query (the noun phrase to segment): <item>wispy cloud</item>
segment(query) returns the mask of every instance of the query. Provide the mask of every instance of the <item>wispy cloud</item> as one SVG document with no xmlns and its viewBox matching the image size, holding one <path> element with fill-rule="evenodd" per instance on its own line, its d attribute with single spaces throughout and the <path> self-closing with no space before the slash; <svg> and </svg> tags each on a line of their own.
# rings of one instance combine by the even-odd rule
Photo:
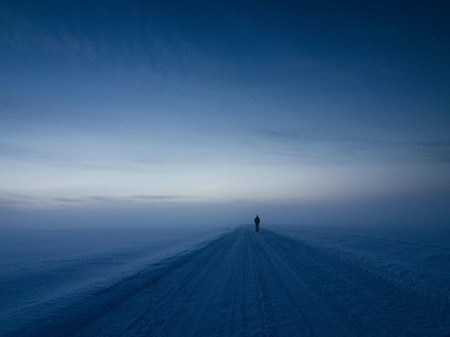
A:
<svg viewBox="0 0 450 337">
<path fill-rule="evenodd" d="M 413 143 L 415 151 L 418 156 L 426 158 L 430 160 L 445 163 L 450 163 L 450 140 L 446 141 L 433 141 Z"/>
<path fill-rule="evenodd" d="M 342 132 L 331 127 L 303 127 L 305 128 L 293 129 L 268 129 L 268 128 L 255 131 L 256 136 L 262 138 L 276 142 L 285 143 L 355 143 L 376 144 L 381 142 L 377 139 L 368 137 L 360 137 L 352 135 L 347 132 Z"/>
<path fill-rule="evenodd" d="M 192 201 L 196 199 L 194 196 L 178 195 L 145 195 L 123 196 L 97 195 L 93 196 L 73 197 L 59 196 L 61 197 L 53 197 L 12 194 L 6 193 L 0 196 L 0 208 L 5 209 L 51 209 L 55 208 L 98 207 L 105 207 L 109 206 L 120 207 L 126 207 L 143 206 L 158 203 L 174 203 Z"/>
<path fill-rule="evenodd" d="M 135 196 L 132 196 L 131 198 L 143 200 L 171 200 L 184 199 L 188 199 L 195 198 L 192 196 L 172 195 L 139 195 Z"/>
<path fill-rule="evenodd" d="M 62 55 L 68 60 L 79 60 L 91 62 L 111 72 L 120 74 L 127 73 L 142 79 L 159 80 L 172 74 L 178 70 L 173 67 L 173 63 L 186 70 L 186 59 L 198 53 L 192 46 L 177 35 L 161 34 L 150 29 L 151 19 L 147 18 L 148 22 L 142 21 L 142 17 L 137 17 L 136 11 L 130 11 L 130 6 L 112 5 L 110 10 L 127 19 L 129 23 L 128 29 L 119 28 L 113 16 L 105 15 L 104 11 L 93 7 L 88 11 L 74 2 L 71 6 L 61 3 L 55 3 L 53 11 L 67 20 L 55 23 L 52 19 L 44 21 L 40 19 L 39 13 L 40 9 L 38 5 L 34 11 L 24 10 L 20 4 L 0 5 L 0 45 L 4 45 L 21 50 L 33 48 L 49 54 Z M 82 21 L 72 24 L 72 17 L 78 14 L 71 11 L 79 11 L 85 19 L 87 29 L 83 27 Z M 93 28 L 89 23 L 94 16 L 97 24 Z M 145 29 L 141 29 L 144 22 Z"/>
<path fill-rule="evenodd" d="M 376 159 L 384 158 L 389 160 L 416 161 L 435 163 L 446 163 L 450 162 L 450 140 L 428 140 L 420 141 L 409 139 L 390 140 L 386 139 L 366 137 L 358 137 L 340 133 L 330 128 L 327 130 L 316 130 L 310 129 L 300 130 L 288 129 L 284 130 L 278 129 L 265 129 L 256 131 L 256 136 L 261 139 L 274 145 L 276 150 L 264 150 L 264 153 L 288 156 L 288 157 L 309 158 L 331 158 L 335 159 L 342 158 L 351 158 L 355 159 L 362 158 L 366 160 L 372 157 Z"/>
<path fill-rule="evenodd" d="M 192 196 L 178 195 L 136 195 L 134 196 L 89 196 L 84 200 L 90 200 L 105 203 L 116 204 L 120 203 L 125 204 L 133 204 L 151 202 L 160 202 L 181 201 L 194 198 Z"/>
<path fill-rule="evenodd" d="M 54 198 L 53 201 L 65 203 L 78 203 L 84 200 L 80 198 L 73 198 L 61 197 L 57 197 L 59 198 Z"/>
<path fill-rule="evenodd" d="M 99 149 L 95 151 L 89 150 L 83 150 L 81 146 L 77 148 L 72 148 L 70 152 L 66 150 L 70 145 L 69 143 L 64 151 L 60 148 L 52 149 L 43 145 L 37 147 L 35 143 L 27 144 L 17 144 L 13 142 L 0 141 L 0 159 L 13 162 L 42 165 L 52 167 L 79 168 L 93 170 L 120 171 L 142 171 L 150 166 L 175 162 L 167 159 L 155 156 L 147 160 L 143 160 L 125 152 L 114 152 L 109 154 L 105 153 Z M 65 141 L 54 141 L 59 146 Z M 94 144 L 98 148 L 100 144 Z"/>
<path fill-rule="evenodd" d="M 33 196 L 12 193 L 8 194 L 0 195 L 0 209 L 20 209 L 35 208 L 39 205 L 41 201 L 37 198 Z"/>
<path fill-rule="evenodd" d="M 4 141 L 0 141 L 0 157 L 7 159 L 14 159 L 27 160 L 49 162 L 47 161 L 56 162 L 68 162 L 62 156 L 50 151 L 41 149 L 37 150 L 30 147 L 22 146 L 11 143 L 8 143 Z"/>
</svg>

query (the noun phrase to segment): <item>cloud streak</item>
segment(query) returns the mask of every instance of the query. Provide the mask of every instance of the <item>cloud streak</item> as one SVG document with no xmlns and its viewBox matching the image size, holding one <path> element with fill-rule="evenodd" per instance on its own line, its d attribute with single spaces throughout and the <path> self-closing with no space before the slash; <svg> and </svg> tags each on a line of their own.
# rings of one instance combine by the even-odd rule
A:
<svg viewBox="0 0 450 337">
<path fill-rule="evenodd" d="M 343 135 L 331 129 L 326 132 L 315 132 L 311 129 L 303 130 L 294 130 L 264 129 L 256 131 L 256 137 L 268 142 L 279 146 L 277 151 L 264 151 L 267 153 L 282 155 L 289 157 L 320 159 L 326 156 L 329 158 L 356 159 L 360 158 L 367 159 L 371 157 L 378 159 L 383 158 L 387 160 L 397 161 L 433 163 L 450 163 L 450 140 L 426 140 L 422 141 L 412 140 L 395 140 L 379 139 L 367 137 L 352 137 L 347 135 Z"/>
<path fill-rule="evenodd" d="M 87 207 L 90 208 L 95 207 L 120 206 L 125 207 L 142 206 L 154 204 L 162 204 L 194 202 L 197 198 L 193 196 L 181 195 L 143 195 L 121 196 L 100 195 L 77 197 L 51 197 L 11 194 L 5 194 L 0 196 L 0 208 L 5 209 L 38 209 L 79 208 Z"/>
</svg>

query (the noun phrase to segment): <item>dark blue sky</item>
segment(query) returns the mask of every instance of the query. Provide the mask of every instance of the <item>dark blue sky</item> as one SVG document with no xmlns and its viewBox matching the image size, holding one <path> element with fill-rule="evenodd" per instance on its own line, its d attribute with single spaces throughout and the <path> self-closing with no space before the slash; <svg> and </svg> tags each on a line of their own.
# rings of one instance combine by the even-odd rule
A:
<svg viewBox="0 0 450 337">
<path fill-rule="evenodd" d="M 245 222 L 247 214 L 260 213 L 273 222 L 318 222 L 449 223 L 450 215 L 446 205 L 450 200 L 450 5 L 445 1 L 372 2 L 352 1 L 241 1 L 235 2 L 193 1 L 2 1 L 0 11 L 0 206 L 4 212 L 50 212 L 57 213 L 114 210 L 126 216 L 140 214 L 141 221 L 176 222 L 186 217 L 205 222 L 220 218 L 230 222 Z"/>
</svg>

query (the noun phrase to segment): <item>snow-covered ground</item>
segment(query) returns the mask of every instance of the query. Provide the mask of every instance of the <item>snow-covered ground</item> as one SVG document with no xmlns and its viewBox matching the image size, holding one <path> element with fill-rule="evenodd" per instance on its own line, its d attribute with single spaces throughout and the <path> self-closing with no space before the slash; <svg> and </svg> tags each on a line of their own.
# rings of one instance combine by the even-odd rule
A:
<svg viewBox="0 0 450 337">
<path fill-rule="evenodd" d="M 443 303 L 450 303 L 450 231 L 438 228 L 402 228 L 346 227 L 292 226 L 268 226 L 273 230 L 299 240 L 304 244 L 323 248 L 326 252 L 379 277 L 399 287 L 404 288 L 423 296 L 430 297 Z"/>
<path fill-rule="evenodd" d="M 188 229 L 170 232 L 160 231 L 147 236 L 140 232 L 119 235 L 108 230 L 73 237 L 73 233 L 31 234 L 15 242 L 14 235 L 2 237 L 1 288 L 0 335 L 13 336 L 320 336 L 421 336 L 444 337 L 450 335 L 449 266 L 449 232 L 372 230 L 295 226 L 263 226 L 260 233 L 255 233 L 252 226 L 243 226 L 236 229 Z"/>
<path fill-rule="evenodd" d="M 186 253 L 193 249 L 197 249 L 214 238 L 230 231 L 230 228 L 204 227 L 175 228 L 149 227 L 78 229 L 9 229 L 0 231 L 0 336 L 9 331 L 14 331 L 65 312 L 67 308 L 141 271 L 155 269 L 158 263 L 171 257 Z"/>
</svg>

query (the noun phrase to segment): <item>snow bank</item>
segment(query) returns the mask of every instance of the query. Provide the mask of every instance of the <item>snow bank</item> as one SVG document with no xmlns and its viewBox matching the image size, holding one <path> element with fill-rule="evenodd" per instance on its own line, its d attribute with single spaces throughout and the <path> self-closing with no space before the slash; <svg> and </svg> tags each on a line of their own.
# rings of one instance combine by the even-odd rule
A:
<svg viewBox="0 0 450 337">
<path fill-rule="evenodd" d="M 134 228 L 59 230 L 3 230 L 0 234 L 0 304 L 0 335 L 9 331 L 14 331 L 28 324 L 59 315 L 58 311 L 74 308 L 93 294 L 117 285 L 124 279 L 128 279 L 134 275 L 161 267 L 161 263 L 169 258 L 184 254 L 201 247 L 217 237 L 231 230 L 230 228 L 205 227 L 171 228 L 153 227 L 149 228 Z"/>
<path fill-rule="evenodd" d="M 268 226 L 268 228 L 301 241 L 302 243 L 321 248 L 325 251 L 362 269 L 390 282 L 394 285 L 401 287 L 418 295 L 428 297 L 441 302 L 446 305 L 450 305 L 450 231 L 446 230 L 403 229 L 368 228 L 318 227 L 308 226 Z"/>
</svg>

